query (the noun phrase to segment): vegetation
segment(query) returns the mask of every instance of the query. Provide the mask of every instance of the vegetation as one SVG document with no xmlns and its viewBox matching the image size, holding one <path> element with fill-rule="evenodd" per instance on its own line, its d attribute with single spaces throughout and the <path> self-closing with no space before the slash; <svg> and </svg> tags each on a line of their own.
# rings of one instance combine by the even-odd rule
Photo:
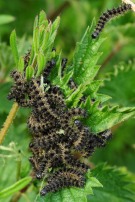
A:
<svg viewBox="0 0 135 202">
<path fill-rule="evenodd" d="M 32 8 L 30 12 L 23 2 L 19 2 L 15 0 L 17 6 L 13 9 L 11 4 L 7 5 L 4 1 L 0 0 L 4 11 L 5 6 L 8 15 L 4 13 L 0 15 L 1 26 L 0 33 L 1 37 L 0 52 L 0 126 L 4 126 L 0 133 L 0 139 L 1 143 L 0 150 L 0 200 L 3 202 L 7 201 L 14 202 L 29 201 L 64 202 L 68 201 L 75 202 L 93 201 L 91 202 L 114 201 L 131 202 L 135 201 L 135 169 L 134 165 L 135 143 L 134 130 L 135 102 L 134 81 L 135 83 L 134 42 L 134 12 L 129 12 L 124 16 L 116 19 L 108 24 L 101 35 L 95 40 L 90 37 L 93 31 L 100 13 L 108 8 L 117 7 L 119 2 L 105 0 L 100 2 L 85 0 L 87 1 L 57 1 L 45 2 L 27 1 L 27 4 Z M 28 159 L 31 154 L 28 148 L 31 137 L 30 133 L 27 128 L 26 121 L 30 113 L 30 109 L 20 108 L 16 103 L 7 101 L 7 96 L 10 90 L 12 83 L 10 76 L 10 71 L 17 68 L 22 73 L 24 69 L 24 57 L 29 51 L 31 52 L 30 59 L 25 71 L 27 80 L 40 76 L 47 61 L 54 57 L 56 58 L 57 62 L 56 66 L 51 73 L 50 78 L 51 83 L 60 87 L 64 95 L 65 101 L 69 108 L 81 107 L 87 111 L 88 115 L 83 123 L 88 126 L 93 133 L 99 133 L 109 129 L 112 130 L 113 136 L 106 147 L 97 149 L 92 157 L 90 157 L 87 161 L 91 168 L 86 175 L 86 185 L 82 188 L 65 188 L 55 193 L 50 193 L 43 197 L 40 196 L 39 192 L 43 186 L 43 181 L 32 180 L 31 173 L 32 169 Z M 61 59 L 66 56 L 68 59 L 68 64 L 63 76 L 62 72 Z M 73 91 L 69 88 L 68 83 L 71 77 L 78 87 Z M 42 9 L 46 10 L 47 18 L 43 10 L 35 20 L 32 38 L 32 24 L 35 15 Z M 14 29 L 10 36 L 10 46 L 8 40 L 10 32 L 15 26 L 18 38 Z M 56 53 L 52 52 L 52 47 L 56 47 Z M 79 102 L 84 96 L 86 101 Z M 47 19 L 55 20 L 51 24 Z M 20 10 L 22 12 L 15 12 L 15 9 Z M 56 17 L 61 13 L 60 18 Z M 80 42 L 75 45 L 76 41 Z M 96 21 L 92 19 L 95 17 Z"/>
</svg>

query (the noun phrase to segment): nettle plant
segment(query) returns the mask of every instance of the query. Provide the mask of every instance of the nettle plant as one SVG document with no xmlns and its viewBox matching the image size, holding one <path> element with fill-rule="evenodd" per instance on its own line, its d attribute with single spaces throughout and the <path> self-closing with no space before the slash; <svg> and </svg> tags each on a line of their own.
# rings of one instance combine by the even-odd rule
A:
<svg viewBox="0 0 135 202">
<path fill-rule="evenodd" d="M 10 42 L 16 65 L 16 68 L 11 73 L 14 83 L 8 95 L 8 99 L 15 101 L 3 128 L 0 133 L 2 141 L 19 107 L 26 107 L 32 109 L 27 124 L 31 134 L 31 142 L 27 143 L 32 154 L 29 160 L 33 168 L 28 171 L 30 177 L 26 176 L 11 186 L 1 191 L 0 196 L 1 199 L 11 195 L 18 191 L 23 192 L 34 182 L 38 188 L 38 192 L 35 201 L 58 201 L 64 202 L 68 201 L 72 202 L 85 201 L 101 201 L 105 199 L 105 193 L 114 200 L 120 199 L 123 201 L 134 201 L 133 197 L 132 182 L 130 174 L 126 175 L 124 170 L 113 168 L 106 165 L 102 165 L 92 170 L 90 168 L 89 158 L 98 147 L 103 147 L 111 137 L 111 127 L 135 115 L 135 107 L 118 108 L 120 106 L 110 106 L 107 102 L 111 97 L 97 92 L 104 81 L 95 79 L 100 67 L 97 63 L 102 53 L 98 51 L 101 45 L 106 40 L 102 37 L 91 37 L 94 26 L 88 27 L 81 41 L 77 44 L 71 65 L 67 63 L 67 59 L 62 57 L 62 53 L 57 51 L 54 47 L 54 41 L 56 36 L 60 21 L 59 17 L 52 23 L 47 20 L 45 13 L 42 10 L 35 20 L 33 32 L 33 40 L 32 47 L 25 56 L 19 56 L 16 40 L 16 34 L 14 30 L 11 34 Z M 96 196 L 92 199 L 93 189 Z M 98 30 L 98 35 L 100 30 L 96 28 L 95 34 Z M 106 178 L 108 178 L 108 183 L 106 184 Z M 108 187 L 113 189 L 108 191 Z M 131 9 L 128 5 L 126 8 Z"/>
</svg>

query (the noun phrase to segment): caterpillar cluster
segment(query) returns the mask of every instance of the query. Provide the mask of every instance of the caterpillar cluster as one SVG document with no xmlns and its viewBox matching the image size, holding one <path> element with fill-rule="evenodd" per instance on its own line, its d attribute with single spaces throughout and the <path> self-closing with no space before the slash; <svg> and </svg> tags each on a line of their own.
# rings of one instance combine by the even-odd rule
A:
<svg viewBox="0 0 135 202">
<path fill-rule="evenodd" d="M 123 14 L 132 9 L 131 4 L 129 4 L 123 3 L 123 4 L 116 8 L 110 9 L 112 10 L 107 10 L 107 12 L 104 12 L 101 17 L 100 17 L 95 29 L 93 33 L 92 34 L 92 38 L 95 39 L 97 38 L 103 29 L 107 22 L 116 16 L 122 15 Z"/>
<path fill-rule="evenodd" d="M 28 107 L 32 109 L 30 116 L 27 123 L 29 129 L 32 134 L 32 138 L 29 147 L 33 155 L 29 159 L 32 165 L 34 174 L 37 179 L 46 179 L 47 183 L 43 188 L 40 193 L 41 195 L 45 195 L 50 192 L 55 192 L 60 189 L 66 187 L 83 187 L 85 184 L 85 174 L 89 168 L 82 159 L 87 158 L 94 152 L 95 148 L 104 146 L 109 138 L 111 137 L 111 132 L 108 130 L 98 134 L 93 134 L 88 127 L 84 126 L 81 120 L 87 118 L 87 112 L 80 108 L 74 108 L 68 109 L 65 102 L 64 97 L 59 87 L 51 85 L 51 84 L 48 78 L 51 71 L 55 66 L 56 62 L 54 58 L 48 62 L 42 74 L 45 82 L 48 86 L 41 86 L 40 82 L 40 78 L 32 78 L 30 81 L 26 81 L 24 75 L 16 70 L 12 71 L 11 76 L 14 80 L 14 85 L 11 89 L 8 95 L 8 99 L 16 101 L 20 106 L 24 107 Z M 62 59 L 62 66 L 64 70 L 68 59 Z M 71 79 L 70 85 L 75 85 Z M 81 158 L 77 157 L 76 153 L 80 154 Z"/>
</svg>

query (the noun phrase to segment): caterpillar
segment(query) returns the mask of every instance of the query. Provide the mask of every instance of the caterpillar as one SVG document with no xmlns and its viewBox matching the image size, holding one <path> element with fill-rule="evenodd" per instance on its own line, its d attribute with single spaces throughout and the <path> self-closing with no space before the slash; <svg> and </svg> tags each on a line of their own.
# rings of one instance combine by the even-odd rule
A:
<svg viewBox="0 0 135 202">
<path fill-rule="evenodd" d="M 49 161 L 44 158 L 44 160 L 43 161 L 39 163 L 38 169 L 35 174 L 37 179 L 42 179 L 45 174 L 47 174 L 47 173 L 49 169 L 50 167 L 51 169 L 51 161 Z"/>
<path fill-rule="evenodd" d="M 80 108 L 73 108 L 69 110 L 68 110 L 64 113 L 62 115 L 61 123 L 63 126 L 68 124 L 69 126 L 71 121 L 74 117 L 74 120 L 76 116 L 85 117 L 86 117 L 87 114 L 85 110 Z"/>
<path fill-rule="evenodd" d="M 30 116 L 28 120 L 27 125 L 30 130 L 32 134 L 31 141 L 29 145 L 29 148 L 33 156 L 29 158 L 31 164 L 34 172 L 34 176 L 38 179 L 47 179 L 47 184 L 41 191 L 41 195 L 58 190 L 65 187 L 75 186 L 80 187 L 85 185 L 85 179 L 84 175 L 90 167 L 84 163 L 80 161 L 84 160 L 81 157 L 85 158 L 90 156 L 96 147 L 100 147 L 105 145 L 110 138 L 111 134 L 108 130 L 95 135 L 85 126 L 81 120 L 87 117 L 87 111 L 83 109 L 79 108 L 72 108 L 68 109 L 61 89 L 57 86 L 52 85 L 48 78 L 50 71 L 49 69 L 43 71 L 44 80 L 48 82 L 45 86 L 41 87 L 40 82 L 41 84 L 40 77 L 32 79 L 28 81 L 25 80 L 25 72 L 21 73 L 15 70 L 11 74 L 15 84 L 11 89 L 9 95 L 9 99 L 13 99 L 17 101 L 20 106 L 29 107 L 32 109 Z M 54 68 L 56 62 L 53 57 L 48 63 L 48 68 Z M 67 60 L 63 59 L 60 64 L 65 68 Z M 79 152 L 81 155 L 76 156 Z"/>
<path fill-rule="evenodd" d="M 60 170 L 60 172 L 56 173 L 50 181 L 48 181 L 48 184 L 41 190 L 40 194 L 43 196 L 50 192 L 55 192 L 60 189 L 65 187 L 69 187 L 73 186 L 80 187 L 84 186 L 85 182 L 85 178 L 80 173 L 75 171 L 76 170 L 70 169 L 66 169 L 68 170 L 62 169 L 64 170 Z"/>
<path fill-rule="evenodd" d="M 103 29 L 107 22 L 116 16 L 122 15 L 123 14 L 132 9 L 130 4 L 123 3 L 123 4 L 116 8 L 110 9 L 112 10 L 107 10 L 107 12 L 104 12 L 99 19 L 99 20 L 95 29 L 91 36 L 92 36 L 93 39 L 96 39 L 99 35 Z"/>
<path fill-rule="evenodd" d="M 43 72 L 44 83 L 50 83 L 48 79 L 48 77 L 50 74 L 52 69 L 55 67 L 56 63 L 55 59 L 54 58 L 52 59 L 51 60 L 47 62 L 46 66 Z"/>
<path fill-rule="evenodd" d="M 70 168 L 62 167 L 64 168 L 60 168 L 57 172 L 56 170 L 52 175 L 52 176 L 49 177 L 47 181 L 47 183 L 50 183 L 54 181 L 54 179 L 57 179 L 64 175 L 66 176 L 64 177 L 68 177 L 72 176 L 73 178 L 78 180 L 79 177 L 82 177 L 82 173 L 76 169 L 74 168 Z"/>
<path fill-rule="evenodd" d="M 42 122 L 38 122 L 34 116 L 33 117 L 33 113 L 29 118 L 27 124 L 28 124 L 28 128 L 33 132 L 35 133 L 44 132 L 46 131 L 46 129 L 50 128 L 51 124 L 52 123 L 47 122 L 43 123 Z"/>
<path fill-rule="evenodd" d="M 80 162 L 81 161 L 77 159 L 72 155 L 66 155 L 65 157 L 66 165 L 68 165 L 70 167 L 78 168 L 76 169 L 80 171 L 83 173 L 85 173 L 89 168 L 90 167 L 85 164 Z"/>
<path fill-rule="evenodd" d="M 20 106 L 25 106 L 23 105 L 27 106 L 27 104 L 25 102 L 26 85 L 26 81 L 24 77 L 19 71 L 15 70 L 13 70 L 10 74 L 10 75 L 14 80 L 14 84 L 11 89 L 11 90 L 8 95 L 7 98 L 10 100 L 14 99 Z"/>
<path fill-rule="evenodd" d="M 51 114 L 49 115 L 55 118 L 58 118 L 57 114 L 52 110 L 48 101 L 45 97 L 45 92 L 43 92 L 43 91 L 37 82 L 36 79 L 34 79 L 30 81 L 29 86 L 29 92 L 28 92 L 30 96 L 31 96 L 33 100 L 37 105 L 36 107 L 38 110 L 37 110 L 39 113 L 40 115 L 43 111 L 44 112 Z M 41 105 L 43 106 L 40 106 L 41 100 L 43 104 Z M 37 108 L 37 106 L 38 106 L 40 107 Z"/>
<path fill-rule="evenodd" d="M 95 148 L 100 147 L 104 147 L 106 143 L 112 136 L 112 134 L 110 130 L 105 130 L 107 131 L 104 131 L 96 135 L 91 133 L 91 135 L 88 135 L 85 140 L 85 145 L 83 149 L 84 149 L 84 156 L 87 157 L 91 155 L 92 155 L 93 151 L 94 153 Z"/>
<path fill-rule="evenodd" d="M 76 90 L 77 88 L 77 86 L 71 77 L 68 83 L 69 87 L 72 89 Z"/>
<path fill-rule="evenodd" d="M 90 135 L 89 129 L 84 127 L 80 128 L 80 133 L 78 138 L 74 143 L 74 149 L 78 151 L 82 149 L 84 146 L 85 148 L 85 142 L 86 140 L 88 135 Z"/>
<path fill-rule="evenodd" d="M 66 110 L 66 105 L 62 94 L 60 90 L 57 86 L 53 87 L 51 86 L 47 92 L 46 92 L 45 96 L 48 100 L 50 104 L 50 107 L 53 108 L 53 109 L 57 115 L 59 115 L 64 112 L 65 108 Z"/>
<path fill-rule="evenodd" d="M 32 166 L 35 172 L 36 171 L 40 168 L 39 167 L 38 160 L 34 157 L 36 156 L 31 156 L 33 157 L 29 157 L 29 160 L 32 165 Z"/>
<path fill-rule="evenodd" d="M 30 147 L 38 148 L 39 147 L 44 148 L 46 150 L 50 148 L 51 147 L 53 147 L 53 145 L 55 142 L 59 142 L 61 138 L 61 136 L 57 134 L 56 133 L 55 131 L 50 134 L 46 134 L 43 136 L 34 138 L 30 145 L 31 145 Z"/>
<path fill-rule="evenodd" d="M 66 58 L 62 58 L 61 64 L 62 66 L 62 70 L 64 70 L 68 61 L 68 59 Z"/>
<path fill-rule="evenodd" d="M 60 153 L 60 156 L 63 164 L 66 164 L 67 163 L 66 158 L 70 153 L 69 150 L 68 145 L 65 143 L 60 143 L 56 144 L 58 145 Z"/>
<path fill-rule="evenodd" d="M 27 67 L 30 59 L 31 51 L 30 50 L 25 54 L 24 59 L 24 74 L 25 72 Z"/>
</svg>

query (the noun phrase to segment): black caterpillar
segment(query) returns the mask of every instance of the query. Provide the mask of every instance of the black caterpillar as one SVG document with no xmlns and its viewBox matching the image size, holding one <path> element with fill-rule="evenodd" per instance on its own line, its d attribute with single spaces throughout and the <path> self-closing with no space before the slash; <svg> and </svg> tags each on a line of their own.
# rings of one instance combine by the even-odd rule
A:
<svg viewBox="0 0 135 202">
<path fill-rule="evenodd" d="M 52 176 L 48 181 L 48 184 L 42 189 L 41 194 L 41 195 L 45 195 L 50 192 L 54 192 L 62 188 L 67 187 L 75 186 L 78 187 L 83 187 L 85 184 L 85 179 L 82 174 L 82 173 L 76 170 L 77 169 L 69 168 L 70 169 L 65 168 L 63 169 L 61 169 L 53 175 Z"/>
<path fill-rule="evenodd" d="M 46 66 L 42 73 L 44 78 L 44 82 L 47 83 L 47 87 L 40 87 L 40 78 L 33 78 L 29 81 L 26 80 L 23 74 L 15 70 L 10 74 L 14 80 L 14 85 L 11 90 L 8 96 L 8 99 L 16 101 L 20 106 L 24 107 L 28 107 L 32 109 L 32 111 L 27 123 L 28 127 L 32 134 L 32 138 L 29 147 L 33 155 L 29 159 L 32 165 L 34 174 L 37 179 L 41 179 L 46 178 L 48 184 L 41 190 L 40 194 L 45 195 L 50 192 L 54 192 L 62 188 L 67 187 L 75 186 L 76 187 L 83 187 L 85 184 L 85 174 L 89 168 L 89 166 L 82 162 L 75 154 L 77 152 L 84 158 L 90 157 L 94 151 L 96 147 L 101 147 L 105 145 L 107 140 L 111 137 L 111 132 L 108 130 L 98 134 L 91 133 L 88 127 L 84 126 L 81 120 L 87 118 L 87 112 L 80 108 L 76 108 L 68 109 L 65 102 L 63 94 L 58 86 L 53 86 L 49 80 L 49 75 L 52 69 L 55 68 L 56 62 L 55 58 L 52 58 L 52 60 L 48 61 Z M 63 72 L 66 66 L 67 60 L 63 59 L 61 63 L 63 67 Z M 72 79 L 69 83 L 69 87 L 72 82 L 72 86 L 75 90 L 77 88 Z M 26 62 L 28 64 L 28 57 Z"/>
<path fill-rule="evenodd" d="M 92 38 L 95 39 L 99 36 L 100 33 L 103 29 L 106 23 L 114 17 L 120 15 L 121 15 L 132 9 L 131 5 L 129 4 L 127 4 L 123 3 L 123 4 L 118 7 L 119 8 L 114 8 L 110 10 L 107 10 L 107 12 L 103 13 L 101 17 L 100 17 L 96 27 L 93 33 L 92 34 Z"/>
</svg>

